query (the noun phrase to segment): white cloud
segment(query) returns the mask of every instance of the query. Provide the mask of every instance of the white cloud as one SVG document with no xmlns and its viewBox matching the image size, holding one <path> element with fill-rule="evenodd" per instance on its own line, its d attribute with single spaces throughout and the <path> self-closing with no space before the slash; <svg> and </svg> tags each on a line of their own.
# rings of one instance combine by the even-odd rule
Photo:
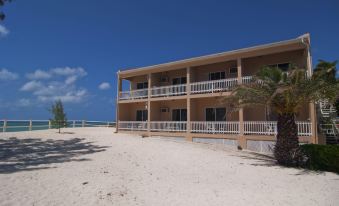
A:
<svg viewBox="0 0 339 206">
<path fill-rule="evenodd" d="M 19 89 L 22 91 L 35 91 L 43 88 L 43 86 L 41 82 L 35 81 L 31 81 L 26 83 Z"/>
<path fill-rule="evenodd" d="M 57 75 L 64 76 L 77 76 L 82 77 L 87 75 L 87 72 L 81 67 L 73 68 L 67 67 L 63 67 L 65 68 L 57 68 L 51 69 L 51 72 Z"/>
<path fill-rule="evenodd" d="M 9 30 L 5 27 L 2 25 L 0 25 L 0 37 L 3 37 L 8 35 L 9 34 Z"/>
<path fill-rule="evenodd" d="M 99 87 L 100 90 L 106 90 L 110 88 L 111 87 L 110 83 L 106 82 L 104 82 L 100 84 Z"/>
<path fill-rule="evenodd" d="M 31 100 L 24 98 L 20 99 L 19 99 L 17 103 L 17 106 L 22 107 L 26 107 L 31 106 Z"/>
<path fill-rule="evenodd" d="M 23 91 L 30 92 L 34 96 L 38 102 L 51 102 L 59 99 L 65 102 L 70 102 L 74 103 L 81 102 L 89 96 L 87 90 L 83 88 L 79 88 L 76 84 L 77 80 L 87 75 L 87 72 L 83 68 L 79 67 L 77 68 L 66 67 L 62 68 L 55 68 L 48 70 L 37 70 L 33 73 L 27 74 L 27 78 L 34 80 L 28 82 L 22 86 L 20 90 Z M 39 79 L 39 81 L 36 80 Z"/>
<path fill-rule="evenodd" d="M 18 74 L 11 72 L 8 70 L 3 68 L 3 69 L 0 70 L 0 80 L 13 80 L 18 79 L 19 75 L 18 77 Z"/>
<path fill-rule="evenodd" d="M 40 79 L 47 79 L 51 78 L 52 75 L 48 72 L 41 70 L 36 70 L 35 72 L 27 74 L 27 76 L 26 74 L 27 78 L 35 80 Z"/>
</svg>

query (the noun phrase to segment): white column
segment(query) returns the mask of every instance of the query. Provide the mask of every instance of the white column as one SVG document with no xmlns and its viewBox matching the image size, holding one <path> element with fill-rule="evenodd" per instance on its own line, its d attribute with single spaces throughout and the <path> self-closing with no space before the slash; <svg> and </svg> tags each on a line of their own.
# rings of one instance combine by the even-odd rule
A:
<svg viewBox="0 0 339 206">
<path fill-rule="evenodd" d="M 151 89 L 152 79 L 152 75 L 151 73 L 147 75 L 148 79 L 148 93 L 147 110 L 148 115 L 147 122 L 147 128 L 148 136 L 150 136 L 151 128 L 150 129 L 151 125 L 150 123 L 151 121 Z"/>
<path fill-rule="evenodd" d="M 3 123 L 3 132 L 6 132 L 7 126 L 7 120 L 4 120 Z"/>
<path fill-rule="evenodd" d="M 241 58 L 237 58 L 237 67 L 238 77 L 237 75 L 238 79 L 238 84 L 242 84 L 242 63 Z"/>
<path fill-rule="evenodd" d="M 32 131 L 32 120 L 30 120 L 29 123 L 29 131 Z"/>
</svg>

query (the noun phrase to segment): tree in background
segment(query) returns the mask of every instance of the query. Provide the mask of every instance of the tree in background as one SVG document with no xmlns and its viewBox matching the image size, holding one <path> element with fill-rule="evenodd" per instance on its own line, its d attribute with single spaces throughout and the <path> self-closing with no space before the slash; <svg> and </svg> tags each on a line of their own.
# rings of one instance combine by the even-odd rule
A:
<svg viewBox="0 0 339 206">
<path fill-rule="evenodd" d="M 13 1 L 11 0 L 0 0 L 0 7 L 4 6 L 5 3 Z M 0 12 L 0 21 L 3 21 L 5 19 L 6 15 L 1 11 Z"/>
<path fill-rule="evenodd" d="M 61 127 L 65 127 L 67 123 L 67 118 L 65 113 L 64 110 L 63 104 L 61 100 L 57 100 L 51 107 L 50 111 L 53 115 L 54 116 L 53 119 L 50 120 L 53 126 L 59 129 L 59 134 L 60 132 Z"/>
<path fill-rule="evenodd" d="M 317 70 L 311 78 L 307 77 L 305 69 L 290 66 L 288 72 L 284 72 L 278 68 L 264 67 L 255 75 L 253 81 L 249 84 L 243 84 L 234 89 L 230 97 L 226 98 L 226 102 L 230 103 L 235 109 L 244 107 L 260 105 L 269 108 L 278 114 L 277 129 L 277 140 L 274 149 L 274 154 L 275 158 L 279 164 L 289 166 L 299 165 L 302 159 L 302 155 L 299 148 L 298 131 L 297 125 L 295 119 L 298 110 L 309 103 L 323 99 L 327 99 L 333 103 L 338 95 L 339 87 L 338 81 L 334 79 L 329 80 L 333 70 Z"/>
</svg>

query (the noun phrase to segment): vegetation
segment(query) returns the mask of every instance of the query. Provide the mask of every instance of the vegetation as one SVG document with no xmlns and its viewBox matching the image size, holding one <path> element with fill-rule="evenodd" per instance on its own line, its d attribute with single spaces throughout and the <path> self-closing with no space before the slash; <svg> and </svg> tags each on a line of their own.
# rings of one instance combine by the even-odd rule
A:
<svg viewBox="0 0 339 206">
<path fill-rule="evenodd" d="M 51 107 L 50 111 L 53 115 L 54 116 L 53 119 L 50 120 L 52 124 L 52 126 L 57 128 L 59 131 L 60 134 L 61 127 L 65 127 L 67 123 L 67 118 L 65 113 L 64 110 L 63 104 L 61 100 L 57 100 Z"/>
<path fill-rule="evenodd" d="M 5 3 L 13 1 L 11 0 L 0 0 L 0 8 L 5 5 Z M 3 21 L 5 19 L 6 15 L 1 11 L 0 12 L 0 21 Z"/>
<path fill-rule="evenodd" d="M 306 167 L 313 170 L 319 170 L 330 171 L 335 172 L 339 174 L 339 146 L 337 145 L 320 145 L 308 144 L 306 145 L 302 145 L 301 148 L 302 152 L 305 154 L 306 158 Z"/>
<path fill-rule="evenodd" d="M 225 100 L 236 109 L 260 105 L 270 109 L 277 114 L 277 141 L 274 150 L 274 156 L 279 164 L 289 166 L 297 166 L 301 164 L 303 157 L 299 147 L 297 124 L 296 125 L 295 118 L 300 108 L 310 103 L 323 99 L 328 99 L 331 103 L 337 98 L 339 89 L 338 82 L 335 78 L 329 78 L 333 73 L 334 67 L 328 68 L 329 63 L 324 61 L 320 61 L 314 74 L 311 78 L 307 77 L 307 73 L 305 69 L 300 68 L 290 65 L 288 72 L 284 72 L 278 68 L 263 67 L 255 76 L 251 84 L 244 84 L 237 87 L 232 93 L 230 97 Z"/>
</svg>

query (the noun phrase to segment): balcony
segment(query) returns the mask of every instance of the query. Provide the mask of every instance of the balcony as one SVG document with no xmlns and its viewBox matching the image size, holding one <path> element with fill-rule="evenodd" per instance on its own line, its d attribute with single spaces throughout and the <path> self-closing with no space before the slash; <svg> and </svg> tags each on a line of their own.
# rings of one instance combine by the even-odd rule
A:
<svg viewBox="0 0 339 206">
<path fill-rule="evenodd" d="M 150 124 L 150 132 L 187 132 L 187 122 L 179 121 L 153 121 L 149 122 L 139 121 L 119 121 L 119 130 L 132 131 L 147 131 L 148 124 Z M 199 121 L 191 121 L 190 124 L 190 133 L 216 134 L 240 134 L 240 122 L 236 121 L 217 122 Z M 277 122 L 273 121 L 244 121 L 243 124 L 244 131 L 244 135 L 254 135 L 275 136 L 277 133 Z M 298 136 L 312 136 L 312 124 L 307 121 L 297 121 L 298 132 Z"/>
<path fill-rule="evenodd" d="M 195 82 L 190 84 L 190 94 L 194 95 L 195 94 L 213 93 L 231 91 L 238 83 L 238 78 L 229 78 L 227 79 L 209 81 Z M 152 98 L 159 97 L 165 97 L 185 95 L 187 94 L 187 84 L 181 84 L 177 85 L 165 86 L 158 87 L 154 87 L 150 89 L 150 93 Z M 148 89 L 140 89 L 138 90 L 124 91 L 119 93 L 119 100 L 131 100 L 148 98 Z M 242 78 L 242 84 L 249 84 L 252 80 L 252 76 L 246 76 Z"/>
</svg>

